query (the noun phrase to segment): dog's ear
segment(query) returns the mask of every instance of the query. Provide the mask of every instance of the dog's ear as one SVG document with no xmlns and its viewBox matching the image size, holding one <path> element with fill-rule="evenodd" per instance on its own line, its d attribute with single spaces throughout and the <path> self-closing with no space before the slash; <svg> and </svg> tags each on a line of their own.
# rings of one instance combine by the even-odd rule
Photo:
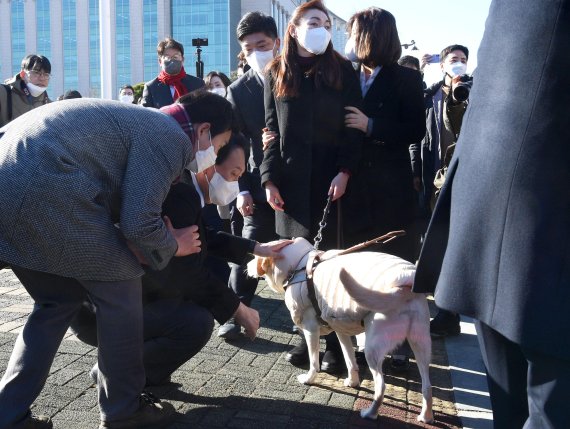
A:
<svg viewBox="0 0 570 429">
<path fill-rule="evenodd" d="M 272 258 L 261 257 L 263 258 L 257 258 L 257 273 L 260 277 L 266 274 L 267 272 L 270 268 L 272 263 L 273 263 Z"/>
<path fill-rule="evenodd" d="M 263 262 L 265 258 L 261 257 L 257 257 L 256 259 L 257 265 L 256 272 L 259 278 L 265 274 L 265 272 L 263 269 Z"/>
</svg>

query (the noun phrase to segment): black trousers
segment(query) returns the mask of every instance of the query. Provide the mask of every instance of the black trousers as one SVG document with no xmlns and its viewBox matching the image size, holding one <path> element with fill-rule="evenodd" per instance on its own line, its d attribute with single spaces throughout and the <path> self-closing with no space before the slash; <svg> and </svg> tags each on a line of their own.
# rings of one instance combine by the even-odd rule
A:
<svg viewBox="0 0 570 429">
<path fill-rule="evenodd" d="M 275 230 L 275 213 L 268 203 L 264 202 L 262 203 L 256 202 L 253 215 L 244 217 L 243 222 L 242 237 L 262 242 L 266 242 L 278 239 Z M 228 285 L 236 294 L 245 305 L 250 306 L 257 287 L 258 279 L 247 276 L 246 267 L 248 261 L 241 265 L 231 264 L 231 272 Z"/>
<path fill-rule="evenodd" d="M 124 419 L 130 416 L 138 409 L 140 393 L 144 387 L 145 376 L 142 357 L 142 310 L 140 278 L 111 282 L 78 280 L 13 266 L 13 271 L 34 301 L 34 307 L 17 339 L 4 376 L 0 382 L 0 428 L 19 428 L 29 414 L 30 407 L 43 388 L 48 377 L 49 371 L 59 346 L 73 318 L 79 311 L 83 303 L 88 297 L 97 309 L 97 318 L 92 321 L 99 331 L 98 363 L 102 382 L 98 384 L 98 394 L 102 420 L 111 421 Z"/>
<path fill-rule="evenodd" d="M 487 325 L 477 321 L 477 332 L 482 354 L 487 371 L 487 378 L 493 411 L 494 427 L 498 429 L 560 429 L 569 427 L 566 411 L 570 389 L 570 361 L 543 354 L 526 348 L 509 340 Z"/>
<path fill-rule="evenodd" d="M 143 362 L 146 376 L 147 384 L 154 385 L 162 383 L 169 378 L 172 373 L 198 353 L 206 344 L 210 338 L 214 327 L 214 320 L 212 315 L 207 309 L 189 301 L 184 301 L 177 299 L 162 299 L 157 301 L 143 304 Z M 76 336 L 82 341 L 94 347 L 98 346 L 96 314 L 88 303 L 84 303 L 82 308 L 72 321 L 70 326 Z"/>
</svg>

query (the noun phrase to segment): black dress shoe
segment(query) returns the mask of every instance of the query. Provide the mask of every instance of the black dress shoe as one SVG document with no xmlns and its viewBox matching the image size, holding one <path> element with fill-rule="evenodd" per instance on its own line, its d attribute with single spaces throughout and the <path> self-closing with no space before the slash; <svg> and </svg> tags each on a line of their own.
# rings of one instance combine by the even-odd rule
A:
<svg viewBox="0 0 570 429">
<path fill-rule="evenodd" d="M 326 350 L 321 364 L 321 371 L 334 375 L 338 375 L 346 373 L 347 369 L 342 352 L 335 351 L 331 350 Z"/>
<path fill-rule="evenodd" d="M 298 346 L 295 347 L 288 352 L 285 357 L 285 360 L 289 362 L 295 366 L 300 366 L 305 365 L 309 362 L 309 358 L 307 345 L 303 337 L 302 339 L 302 343 Z"/>
<path fill-rule="evenodd" d="M 303 335 L 303 331 L 302 330 L 299 326 L 295 325 L 293 325 L 292 328 L 292 333 L 300 335 Z"/>
</svg>

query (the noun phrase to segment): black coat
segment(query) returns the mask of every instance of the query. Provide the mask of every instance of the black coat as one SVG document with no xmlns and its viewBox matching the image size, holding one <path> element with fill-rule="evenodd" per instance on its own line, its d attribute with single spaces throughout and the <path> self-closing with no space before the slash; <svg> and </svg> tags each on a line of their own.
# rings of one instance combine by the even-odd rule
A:
<svg viewBox="0 0 570 429">
<path fill-rule="evenodd" d="M 250 141 L 251 145 L 248 166 L 248 172 L 240 178 L 240 191 L 249 191 L 255 201 L 260 202 L 265 202 L 265 191 L 261 188 L 259 168 L 263 160 L 262 137 L 262 130 L 265 126 L 264 95 L 264 85 L 257 73 L 253 69 L 249 69 L 243 76 L 228 87 L 227 98 L 231 103 L 233 108 L 235 125 Z"/>
<path fill-rule="evenodd" d="M 361 93 L 358 77 L 350 62 L 342 59 L 342 73 L 343 89 L 339 91 L 326 87 L 316 88 L 313 76 L 303 77 L 300 86 L 300 96 L 293 98 L 275 98 L 273 92 L 273 76 L 268 74 L 265 84 L 265 110 L 267 127 L 279 134 L 279 138 L 265 151 L 261 171 L 262 184 L 270 180 L 277 186 L 284 201 L 284 212 L 276 212 L 276 229 L 279 236 L 313 238 L 323 213 L 331 181 L 343 168 L 355 173 L 361 154 L 362 132 L 344 126 L 345 106 L 361 106 Z M 336 245 L 335 231 L 333 227 L 325 238 Z M 333 212 L 330 222 L 333 226 L 336 222 Z"/>
<path fill-rule="evenodd" d="M 222 232 L 207 229 L 202 220 L 202 209 L 199 195 L 194 187 L 190 174 L 186 171 L 183 181 L 173 185 L 163 205 L 163 215 L 169 216 L 175 229 L 198 224 L 201 243 L 201 252 L 183 257 L 173 257 L 166 268 L 161 271 L 148 271 L 143 277 L 143 294 L 145 301 L 152 301 L 165 298 L 179 298 L 192 301 L 208 309 L 219 323 L 223 323 L 231 317 L 239 305 L 239 298 L 204 264 L 209 252 L 215 256 L 239 264 L 243 263 L 248 253 L 253 250 L 254 241 L 235 236 Z"/>
<path fill-rule="evenodd" d="M 478 68 L 462 130 L 444 187 L 437 203 L 420 259 L 414 289 L 420 291 L 435 291 L 436 302 L 439 306 L 476 318 L 517 344 L 558 358 L 570 359 L 570 185 L 570 56 L 570 0 L 556 0 L 545 2 L 505 0 L 493 1 L 478 55 Z"/>
<path fill-rule="evenodd" d="M 158 77 L 144 84 L 143 94 L 140 103 L 142 106 L 147 107 L 160 108 L 174 103 L 171 91 L 170 86 L 159 81 Z M 203 87 L 205 84 L 203 80 L 187 74 L 182 80 L 182 82 L 189 92 Z"/>
<path fill-rule="evenodd" d="M 408 230 L 416 214 L 416 205 L 409 148 L 410 144 L 419 142 L 425 136 L 425 123 L 422 78 L 417 71 L 394 64 L 382 68 L 364 98 L 363 112 L 374 121 L 370 137 L 365 138 L 362 159 L 357 174 L 351 180 L 346 200 L 346 218 L 345 225 L 346 237 L 351 244 L 371 239 L 393 230 L 404 229 Z M 413 237 L 411 233 L 406 237 L 395 240 L 383 250 L 409 260 L 413 260 Z"/>
</svg>

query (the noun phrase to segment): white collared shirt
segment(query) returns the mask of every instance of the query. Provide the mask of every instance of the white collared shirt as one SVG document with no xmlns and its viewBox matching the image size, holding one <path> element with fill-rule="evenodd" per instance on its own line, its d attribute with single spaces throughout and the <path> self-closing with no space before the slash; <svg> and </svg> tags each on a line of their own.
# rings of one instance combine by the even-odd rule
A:
<svg viewBox="0 0 570 429">
<path fill-rule="evenodd" d="M 200 201 L 202 209 L 205 205 L 205 201 L 204 196 L 200 187 L 198 183 L 196 178 L 195 173 L 190 171 L 191 177 L 192 177 L 192 181 L 199 196 L 200 196 Z"/>
<path fill-rule="evenodd" d="M 374 81 L 376 77 L 380 71 L 382 67 L 383 66 L 377 66 L 373 71 L 371 75 L 367 78 L 365 71 L 363 66 L 361 66 L 360 75 L 360 81 L 362 93 L 363 97 L 365 97 L 367 93 Z"/>
</svg>

